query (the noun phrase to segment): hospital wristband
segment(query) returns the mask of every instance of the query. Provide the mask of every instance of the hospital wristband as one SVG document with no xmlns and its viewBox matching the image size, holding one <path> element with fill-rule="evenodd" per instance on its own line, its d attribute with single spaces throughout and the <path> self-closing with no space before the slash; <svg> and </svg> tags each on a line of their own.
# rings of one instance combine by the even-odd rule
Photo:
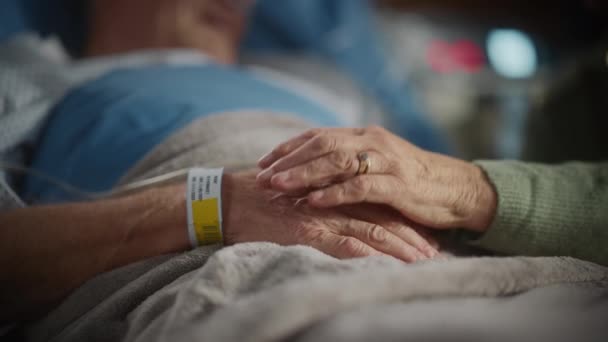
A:
<svg viewBox="0 0 608 342">
<path fill-rule="evenodd" d="M 203 245 L 223 243 L 221 196 L 223 168 L 208 169 L 206 168 L 194 168 L 189 170 L 186 191 L 188 230 L 189 239 L 193 248 Z"/>
</svg>

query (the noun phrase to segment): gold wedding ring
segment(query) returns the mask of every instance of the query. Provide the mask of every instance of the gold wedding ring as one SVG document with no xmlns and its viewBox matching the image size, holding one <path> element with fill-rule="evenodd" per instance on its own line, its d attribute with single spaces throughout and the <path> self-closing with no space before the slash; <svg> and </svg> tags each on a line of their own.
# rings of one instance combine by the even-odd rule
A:
<svg viewBox="0 0 608 342">
<path fill-rule="evenodd" d="M 359 162 L 359 166 L 356 175 L 360 175 L 368 173 L 371 167 L 371 161 L 368 154 L 366 152 L 362 152 L 357 155 L 357 158 Z"/>
</svg>

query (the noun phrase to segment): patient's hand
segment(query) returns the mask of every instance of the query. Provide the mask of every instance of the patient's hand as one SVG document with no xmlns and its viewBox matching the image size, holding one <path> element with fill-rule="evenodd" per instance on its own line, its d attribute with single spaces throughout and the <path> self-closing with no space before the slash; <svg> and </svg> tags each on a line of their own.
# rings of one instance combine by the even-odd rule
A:
<svg viewBox="0 0 608 342">
<path fill-rule="evenodd" d="M 86 202 L 21 208 L 0 213 L 0 307 L 0 325 L 4 322 L 31 318 L 52 308 L 71 291 L 95 275 L 131 263 L 158 255 L 183 251 L 189 248 L 185 195 L 186 183 L 148 189 L 122 197 Z M 402 222 L 388 208 L 365 206 L 336 209 L 314 209 L 304 205 L 296 205 L 288 198 L 270 199 L 276 194 L 270 190 L 262 190 L 256 186 L 255 173 L 225 174 L 222 195 L 225 238 L 228 244 L 253 241 L 268 241 L 286 245 L 305 244 L 340 258 L 372 255 L 389 254 L 407 261 L 413 261 L 433 255 L 435 251 L 419 233 Z"/>
<path fill-rule="evenodd" d="M 386 207 L 369 205 L 362 205 L 331 209 L 315 209 L 303 203 L 296 204 L 296 199 L 283 196 L 276 198 L 277 193 L 257 187 L 254 173 L 246 172 L 229 175 L 225 175 L 223 189 L 223 206 L 225 241 L 229 244 L 242 242 L 263 241 L 274 242 L 283 245 L 292 245 L 301 244 L 311 246 L 338 258 L 348 258 L 387 254 L 408 262 L 435 257 L 438 251 L 430 245 L 437 245 L 430 238 L 404 221 L 397 213 Z"/>
</svg>

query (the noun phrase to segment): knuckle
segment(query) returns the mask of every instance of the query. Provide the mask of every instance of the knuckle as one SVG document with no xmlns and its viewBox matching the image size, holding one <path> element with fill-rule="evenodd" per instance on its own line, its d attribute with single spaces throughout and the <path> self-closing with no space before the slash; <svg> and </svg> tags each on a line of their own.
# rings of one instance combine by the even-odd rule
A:
<svg viewBox="0 0 608 342">
<path fill-rule="evenodd" d="M 391 228 L 393 229 L 394 233 L 400 236 L 406 236 L 411 233 L 412 230 L 413 229 L 405 225 L 399 224 L 398 224 Z"/>
<path fill-rule="evenodd" d="M 320 128 L 314 128 L 306 131 L 303 135 L 305 137 L 313 137 L 318 135 L 322 133 L 322 129 Z"/>
<path fill-rule="evenodd" d="M 433 179 L 432 174 L 433 176 L 432 170 L 427 163 L 418 159 L 414 158 L 412 158 L 410 163 L 412 171 L 413 174 L 416 179 L 426 180 Z"/>
<path fill-rule="evenodd" d="M 301 243 L 305 243 L 313 245 L 313 246 L 321 243 L 324 239 L 326 234 L 325 230 L 309 226 L 301 226 L 293 232 L 297 242 Z"/>
<path fill-rule="evenodd" d="M 369 132 L 376 133 L 382 132 L 384 130 L 381 126 L 377 125 L 371 125 L 367 127 L 367 129 Z"/>
<path fill-rule="evenodd" d="M 335 151 L 337 152 L 332 153 L 330 158 L 331 162 L 336 169 L 340 170 L 344 170 L 351 171 L 355 166 L 355 164 L 353 160 L 346 152 L 340 151 Z"/>
<path fill-rule="evenodd" d="M 368 195 L 371 187 L 370 182 L 368 178 L 360 177 L 355 177 L 352 181 L 352 189 L 351 193 L 354 198 L 360 200 L 366 199 Z"/>
<path fill-rule="evenodd" d="M 387 240 L 388 236 L 388 234 L 386 230 L 381 226 L 376 224 L 372 224 L 368 231 L 368 239 L 371 241 L 378 243 L 383 243 Z"/>
<path fill-rule="evenodd" d="M 307 178 L 312 175 L 314 175 L 317 170 L 317 165 L 314 163 L 307 163 L 304 167 L 300 168 L 298 168 L 299 170 L 299 175 L 305 178 Z"/>
<path fill-rule="evenodd" d="M 356 128 L 353 130 L 353 134 L 359 136 L 361 136 L 365 134 L 366 133 L 366 129 L 364 128 Z"/>
<path fill-rule="evenodd" d="M 334 199 L 337 203 L 342 203 L 346 200 L 347 196 L 347 190 L 344 184 L 343 183 L 335 187 L 336 190 L 332 192 Z"/>
<path fill-rule="evenodd" d="M 368 127 L 368 131 L 370 135 L 372 135 L 375 140 L 380 144 L 384 146 L 392 146 L 393 144 L 393 139 L 391 139 L 392 135 L 388 130 L 381 126 L 375 125 Z"/>
<path fill-rule="evenodd" d="M 352 184 L 352 185 L 355 190 L 360 192 L 365 190 L 367 186 L 367 179 L 363 177 L 357 177 L 353 179 Z"/>
<path fill-rule="evenodd" d="M 294 225 L 293 230 L 293 236 L 296 242 L 300 243 L 308 241 L 312 230 L 310 226 L 300 223 L 298 223 Z"/>
<path fill-rule="evenodd" d="M 362 243 L 356 239 L 352 237 L 344 237 L 339 240 L 339 247 L 346 255 L 355 256 L 359 256 L 364 255 L 364 248 Z"/>
<path fill-rule="evenodd" d="M 400 163 L 398 162 L 396 157 L 391 156 L 387 158 L 384 158 L 385 162 L 385 166 L 389 174 L 390 173 L 398 173 L 400 170 Z"/>
<path fill-rule="evenodd" d="M 314 150 L 320 151 L 325 153 L 335 151 L 337 148 L 337 142 L 335 138 L 327 135 L 322 135 L 315 138 L 312 146 Z"/>
<path fill-rule="evenodd" d="M 366 132 L 369 134 L 383 139 L 384 136 L 387 131 L 382 127 L 378 125 L 371 125 L 366 128 Z"/>
<path fill-rule="evenodd" d="M 289 143 L 283 143 L 279 145 L 271 152 L 274 155 L 282 155 L 286 154 L 289 150 Z"/>
<path fill-rule="evenodd" d="M 312 184 L 315 180 L 315 176 L 319 174 L 322 168 L 321 166 L 316 164 L 317 163 L 309 163 L 297 171 L 295 179 L 299 179 L 303 181 L 308 185 L 312 185 Z"/>
</svg>

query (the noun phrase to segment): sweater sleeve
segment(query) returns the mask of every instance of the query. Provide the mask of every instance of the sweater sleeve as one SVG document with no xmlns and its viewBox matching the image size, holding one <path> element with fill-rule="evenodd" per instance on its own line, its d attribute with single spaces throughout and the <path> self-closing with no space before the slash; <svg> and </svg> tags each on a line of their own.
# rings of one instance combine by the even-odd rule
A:
<svg viewBox="0 0 608 342">
<path fill-rule="evenodd" d="M 479 161 L 475 163 L 485 171 L 497 191 L 498 197 L 498 206 L 496 215 L 489 229 L 471 244 L 500 253 L 546 256 L 570 256 L 602 264 L 608 266 L 608 163 L 589 164 L 577 162 L 558 165 L 547 165 L 510 161 Z"/>
</svg>

